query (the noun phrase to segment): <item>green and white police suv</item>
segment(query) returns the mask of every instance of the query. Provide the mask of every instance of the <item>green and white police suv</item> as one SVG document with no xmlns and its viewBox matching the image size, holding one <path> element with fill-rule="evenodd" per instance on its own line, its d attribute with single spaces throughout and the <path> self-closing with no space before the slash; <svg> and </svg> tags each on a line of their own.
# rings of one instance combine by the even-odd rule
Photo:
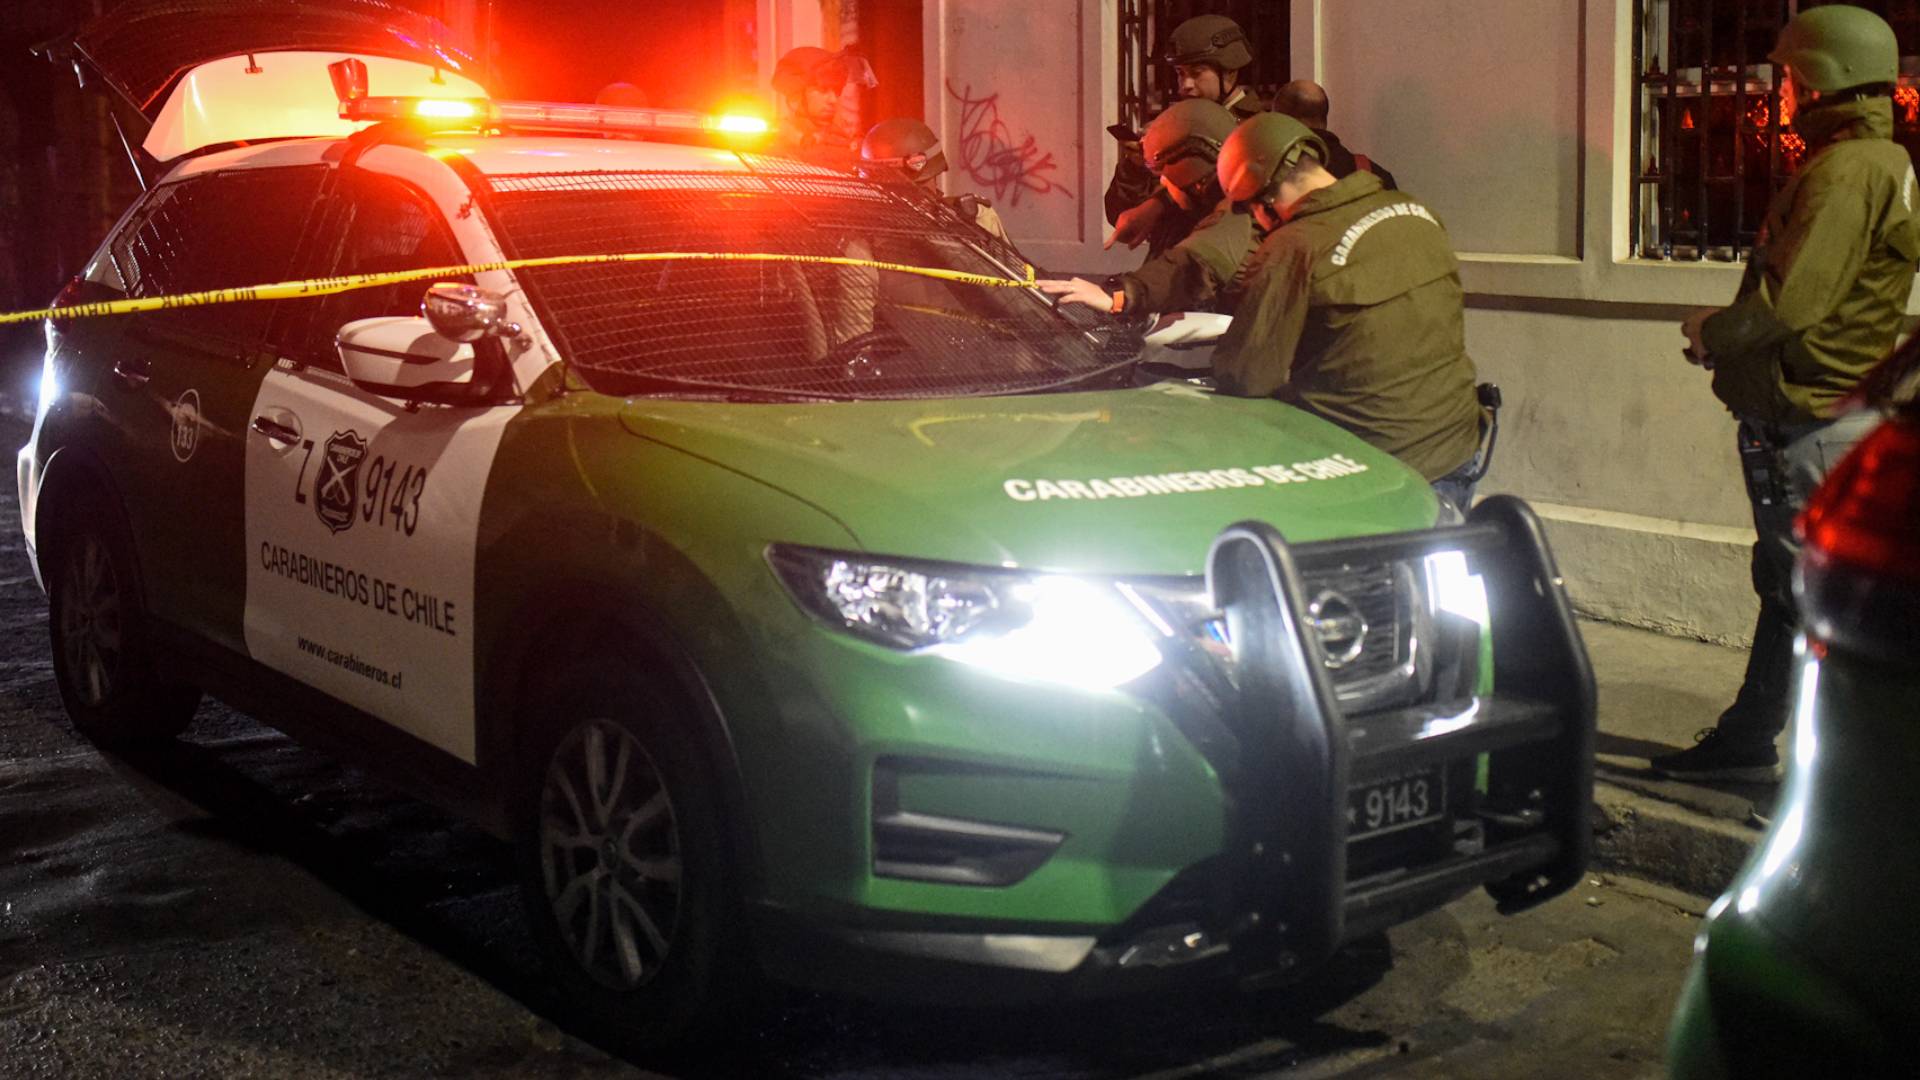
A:
<svg viewBox="0 0 1920 1080">
<path fill-rule="evenodd" d="M 262 283 L 372 275 L 373 288 L 52 320 L 33 440 L 17 457 L 26 537 L 47 592 L 58 686 L 75 725 L 103 743 L 175 736 L 205 691 L 476 820 L 519 846 L 532 922 L 583 1016 L 654 1043 L 709 1029 L 750 976 L 980 1002 L 1112 992 L 1215 977 L 1265 983 L 1308 973 L 1337 947 L 1485 885 L 1514 910 L 1566 889 L 1585 867 L 1592 679 L 1537 523 L 1519 502 L 1492 498 L 1462 522 L 1413 471 L 1277 400 L 1238 400 L 1146 370 L 1138 339 L 1071 321 L 1023 285 L 1028 269 L 927 196 L 704 140 L 739 125 L 659 111 L 502 103 L 400 34 L 368 41 L 357 73 L 310 12 L 265 23 L 251 54 L 217 52 L 232 34 L 173 34 L 165 63 L 140 48 L 143 30 L 181 5 L 132 3 L 80 37 L 77 53 L 156 118 L 146 149 L 168 165 L 58 302 L 63 309 Z M 485 132 L 447 133 L 388 117 L 477 115 Z"/>
</svg>

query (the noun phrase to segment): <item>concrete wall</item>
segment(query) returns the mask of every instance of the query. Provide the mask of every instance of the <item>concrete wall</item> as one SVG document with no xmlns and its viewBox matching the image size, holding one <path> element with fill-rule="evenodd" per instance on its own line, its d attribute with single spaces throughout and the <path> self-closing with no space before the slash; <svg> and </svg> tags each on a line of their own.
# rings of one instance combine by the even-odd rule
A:
<svg viewBox="0 0 1920 1080">
<path fill-rule="evenodd" d="M 1026 256 L 1044 266 L 1089 270 L 1132 266 L 1126 255 L 1102 252 L 1106 231 L 1102 196 L 1114 163 L 1115 146 L 1102 129 L 1118 113 L 1116 16 L 1114 0 L 924 0 L 926 121 L 939 133 L 952 170 L 946 181 L 950 193 L 976 192 L 993 202 Z"/>
<path fill-rule="evenodd" d="M 1626 258 L 1632 0 L 1294 0 L 1294 71 L 1325 84 L 1333 104 L 1331 125 L 1351 147 L 1379 158 L 1409 190 L 1432 203 L 1450 227 L 1469 293 L 1468 342 L 1484 377 L 1500 383 L 1506 395 L 1500 451 L 1483 490 L 1524 496 L 1546 517 L 1570 588 L 1582 607 L 1606 617 L 1717 640 L 1744 641 L 1755 610 L 1745 563 L 1752 533 L 1733 448 L 1733 420 L 1710 395 L 1704 373 L 1682 362 L 1677 324 L 1692 306 L 1726 304 L 1738 283 L 1738 267 L 1654 264 Z"/>
</svg>

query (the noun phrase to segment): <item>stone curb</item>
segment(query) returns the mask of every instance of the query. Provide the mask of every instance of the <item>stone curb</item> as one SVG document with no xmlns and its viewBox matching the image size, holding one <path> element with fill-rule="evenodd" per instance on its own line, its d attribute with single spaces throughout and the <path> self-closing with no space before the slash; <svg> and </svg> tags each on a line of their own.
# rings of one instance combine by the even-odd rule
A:
<svg viewBox="0 0 1920 1080">
<path fill-rule="evenodd" d="M 1628 874 L 1711 899 L 1725 890 L 1737 875 L 1763 833 L 1753 827 L 1690 810 L 1672 803 L 1598 780 L 1594 792 L 1594 868 Z"/>
</svg>

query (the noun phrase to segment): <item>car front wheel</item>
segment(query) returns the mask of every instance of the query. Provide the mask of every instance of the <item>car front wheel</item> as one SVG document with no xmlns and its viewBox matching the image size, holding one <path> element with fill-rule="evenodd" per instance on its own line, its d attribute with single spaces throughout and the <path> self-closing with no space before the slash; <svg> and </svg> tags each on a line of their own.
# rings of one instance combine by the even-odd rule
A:
<svg viewBox="0 0 1920 1080">
<path fill-rule="evenodd" d="M 687 718 L 638 679 L 619 673 L 617 660 L 565 675 L 547 707 L 538 752 L 527 756 L 520 836 L 523 895 L 538 937 L 568 998 L 602 1033 L 643 1050 L 683 1046 L 712 1036 L 741 989 L 745 971 L 731 865 L 724 848 L 710 771 L 684 727 Z"/>
</svg>

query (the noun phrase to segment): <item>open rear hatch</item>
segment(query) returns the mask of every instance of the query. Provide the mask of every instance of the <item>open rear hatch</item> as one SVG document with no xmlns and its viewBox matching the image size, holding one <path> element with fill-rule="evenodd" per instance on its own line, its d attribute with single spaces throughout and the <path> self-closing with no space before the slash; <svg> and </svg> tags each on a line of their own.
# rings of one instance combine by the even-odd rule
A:
<svg viewBox="0 0 1920 1080">
<path fill-rule="evenodd" d="M 315 52 L 348 54 L 404 60 L 473 77 L 476 62 L 452 44 L 453 36 L 441 22 L 408 5 L 387 0 L 129 0 L 87 25 L 72 41 L 72 51 L 150 121 L 157 117 L 171 88 L 188 72 L 212 61 L 277 52 Z"/>
<path fill-rule="evenodd" d="M 145 120 L 147 131 L 141 147 L 153 161 L 167 162 L 206 148 L 279 138 L 345 136 L 366 125 L 342 119 L 326 65 L 349 56 L 366 63 L 375 92 L 397 95 L 485 97 L 487 92 L 473 77 L 475 62 L 457 46 L 448 27 L 412 6 L 380 0 L 129 0 L 54 47 L 54 55 L 71 60 L 83 78 L 100 80 Z M 144 182 L 150 169 L 135 155 Z"/>
</svg>

